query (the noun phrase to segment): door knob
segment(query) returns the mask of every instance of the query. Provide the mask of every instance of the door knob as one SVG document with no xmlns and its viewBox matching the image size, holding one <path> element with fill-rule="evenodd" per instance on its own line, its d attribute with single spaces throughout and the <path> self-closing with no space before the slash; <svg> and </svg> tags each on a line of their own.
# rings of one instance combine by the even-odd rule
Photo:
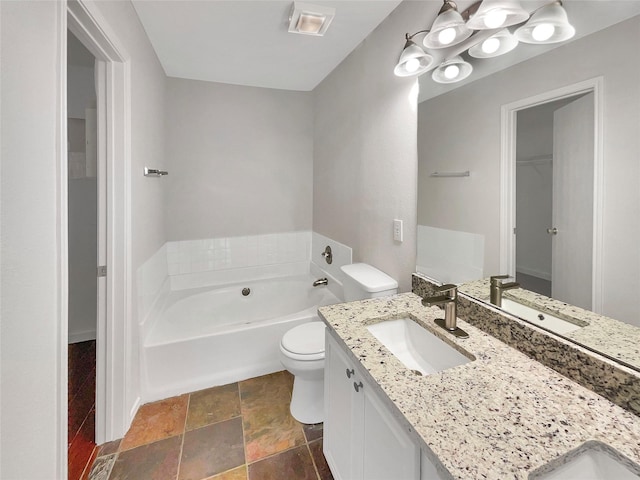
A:
<svg viewBox="0 0 640 480">
<path fill-rule="evenodd" d="M 548 234 L 555 235 L 557 235 L 558 231 L 559 230 L 555 227 L 551 228 L 549 228 L 546 230 Z"/>
</svg>

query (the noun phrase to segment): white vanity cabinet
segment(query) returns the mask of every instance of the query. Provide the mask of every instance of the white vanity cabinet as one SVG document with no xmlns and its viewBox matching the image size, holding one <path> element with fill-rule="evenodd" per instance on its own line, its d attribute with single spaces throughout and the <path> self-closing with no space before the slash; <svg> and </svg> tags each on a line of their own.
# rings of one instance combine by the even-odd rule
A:
<svg viewBox="0 0 640 480">
<path fill-rule="evenodd" d="M 405 430 L 391 414 L 376 393 L 360 374 L 360 366 L 350 359 L 327 331 L 325 353 L 325 398 L 324 453 L 333 475 L 338 480 L 420 480 L 420 450 Z"/>
</svg>

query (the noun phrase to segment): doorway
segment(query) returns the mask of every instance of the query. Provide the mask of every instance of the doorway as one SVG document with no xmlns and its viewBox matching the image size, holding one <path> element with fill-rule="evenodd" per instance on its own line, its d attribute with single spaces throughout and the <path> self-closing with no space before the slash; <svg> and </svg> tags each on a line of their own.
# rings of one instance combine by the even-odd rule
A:
<svg viewBox="0 0 640 480">
<path fill-rule="evenodd" d="M 600 149 L 602 132 L 601 109 L 601 80 L 599 78 L 503 106 L 503 130 L 501 213 L 501 269 L 517 279 L 523 288 L 590 310 L 598 311 L 600 304 L 600 245 L 602 158 Z"/>
<path fill-rule="evenodd" d="M 90 462 L 95 445 L 96 353 L 98 302 L 98 288 L 96 273 L 98 245 L 105 243 L 103 238 L 98 239 L 98 175 L 97 108 L 94 70 L 95 58 L 72 33 L 67 33 L 67 120 L 68 154 L 67 158 L 68 238 L 68 424 L 68 479 L 80 478 Z"/>
</svg>

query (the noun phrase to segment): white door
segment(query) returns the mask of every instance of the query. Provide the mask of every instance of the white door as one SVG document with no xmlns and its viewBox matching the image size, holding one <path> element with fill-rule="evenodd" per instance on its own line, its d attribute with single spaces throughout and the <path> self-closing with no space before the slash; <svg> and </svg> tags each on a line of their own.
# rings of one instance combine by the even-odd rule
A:
<svg viewBox="0 0 640 480">
<path fill-rule="evenodd" d="M 594 102 L 593 93 L 588 93 L 554 112 L 553 196 L 553 217 L 549 233 L 552 237 L 552 297 L 559 300 L 590 310 L 592 309 L 593 236 L 594 146 Z"/>
</svg>

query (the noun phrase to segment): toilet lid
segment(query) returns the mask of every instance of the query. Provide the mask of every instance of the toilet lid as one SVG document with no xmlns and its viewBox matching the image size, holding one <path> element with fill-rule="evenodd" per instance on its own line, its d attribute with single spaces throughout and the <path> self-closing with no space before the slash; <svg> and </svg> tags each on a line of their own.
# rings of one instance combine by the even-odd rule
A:
<svg viewBox="0 0 640 480">
<path fill-rule="evenodd" d="M 282 338 L 281 345 L 288 351 L 296 354 L 305 355 L 314 355 L 325 352 L 325 326 L 322 322 L 314 321 L 293 328 L 286 332 Z"/>
</svg>

